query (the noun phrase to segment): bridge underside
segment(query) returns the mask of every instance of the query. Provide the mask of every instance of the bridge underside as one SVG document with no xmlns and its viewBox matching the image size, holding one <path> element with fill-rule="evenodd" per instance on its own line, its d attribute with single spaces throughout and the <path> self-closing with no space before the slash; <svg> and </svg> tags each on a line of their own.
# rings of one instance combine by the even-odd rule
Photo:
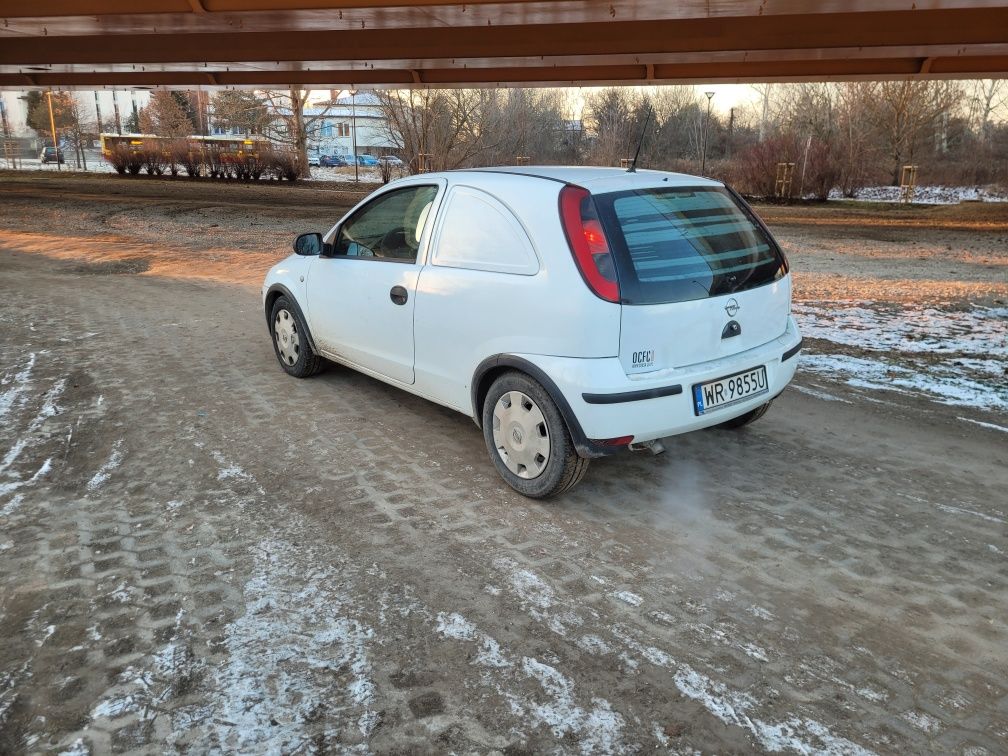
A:
<svg viewBox="0 0 1008 756">
<path fill-rule="evenodd" d="M 1008 6 L 983 0 L 638 0 L 634 1 L 554 0 L 394 4 L 393 0 L 152 0 L 141 4 L 128 0 L 0 0 L 0 88 L 197 87 L 379 87 L 621 84 L 827 80 L 920 77 L 945 78 L 1002 77 L 1008 74 Z"/>
</svg>

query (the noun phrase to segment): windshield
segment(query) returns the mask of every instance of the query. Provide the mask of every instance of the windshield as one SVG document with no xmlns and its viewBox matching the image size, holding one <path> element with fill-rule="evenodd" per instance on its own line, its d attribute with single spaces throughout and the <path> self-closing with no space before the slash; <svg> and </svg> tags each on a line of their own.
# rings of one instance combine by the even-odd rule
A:
<svg viewBox="0 0 1008 756">
<path fill-rule="evenodd" d="M 779 279 L 787 272 L 786 263 L 776 244 L 747 208 L 742 207 L 726 189 L 719 187 L 672 187 L 644 189 L 598 195 L 593 198 L 615 253 L 622 300 L 624 304 L 650 304 L 686 301 L 724 295 L 764 285 Z"/>
</svg>

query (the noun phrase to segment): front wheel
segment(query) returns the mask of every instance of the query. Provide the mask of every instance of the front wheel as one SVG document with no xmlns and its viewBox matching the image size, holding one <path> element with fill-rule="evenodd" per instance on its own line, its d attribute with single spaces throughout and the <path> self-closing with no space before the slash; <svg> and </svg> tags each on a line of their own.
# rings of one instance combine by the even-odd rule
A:
<svg viewBox="0 0 1008 756">
<path fill-rule="evenodd" d="M 303 378 L 316 374 L 322 368 L 322 360 L 311 348 L 305 327 L 298 311 L 289 301 L 286 296 L 280 296 L 271 309 L 271 328 L 275 353 L 278 360 L 285 371 L 294 377 Z"/>
<path fill-rule="evenodd" d="M 540 384 L 521 372 L 508 372 L 496 379 L 487 394 L 483 404 L 482 416 L 484 436 L 491 459 L 501 477 L 516 491 L 528 497 L 538 499 L 551 497 L 570 489 L 584 477 L 589 461 L 578 456 L 568 429 L 554 401 Z"/>
<path fill-rule="evenodd" d="M 773 400 L 761 405 L 750 411 L 730 420 L 724 422 L 713 427 L 720 429 L 735 429 L 740 428 L 754 422 L 763 416 L 769 409 Z"/>
</svg>

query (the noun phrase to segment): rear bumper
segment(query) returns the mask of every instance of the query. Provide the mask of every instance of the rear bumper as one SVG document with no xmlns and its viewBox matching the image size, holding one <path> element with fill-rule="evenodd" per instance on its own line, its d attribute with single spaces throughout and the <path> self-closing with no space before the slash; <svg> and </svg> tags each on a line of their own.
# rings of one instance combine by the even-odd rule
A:
<svg viewBox="0 0 1008 756">
<path fill-rule="evenodd" d="M 565 398 L 588 440 L 614 438 L 633 435 L 635 442 L 643 442 L 713 426 L 748 412 L 778 395 L 792 379 L 798 362 L 796 358 L 802 340 L 793 317 L 789 317 L 785 333 L 766 344 L 725 358 L 686 367 L 661 371 L 632 379 L 627 376 L 618 358 L 585 359 L 524 355 L 519 356 L 537 365 L 552 379 Z M 727 376 L 760 365 L 766 366 L 769 391 L 735 405 L 698 416 L 694 412 L 692 390 L 694 384 Z"/>
</svg>

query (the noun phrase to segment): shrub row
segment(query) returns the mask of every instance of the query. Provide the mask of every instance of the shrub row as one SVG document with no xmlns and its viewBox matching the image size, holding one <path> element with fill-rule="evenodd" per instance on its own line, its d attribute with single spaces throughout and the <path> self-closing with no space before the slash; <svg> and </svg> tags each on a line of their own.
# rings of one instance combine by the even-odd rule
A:
<svg viewBox="0 0 1008 756">
<path fill-rule="evenodd" d="M 257 144 L 255 151 L 243 152 L 240 156 L 215 145 L 197 148 L 181 140 L 178 144 L 136 148 L 124 145 L 115 145 L 105 157 L 119 174 L 139 175 L 142 171 L 150 175 L 160 176 L 165 175 L 177 176 L 183 173 L 190 178 L 205 177 L 249 181 L 262 179 L 296 181 L 301 175 L 300 160 L 295 152 Z"/>
</svg>

